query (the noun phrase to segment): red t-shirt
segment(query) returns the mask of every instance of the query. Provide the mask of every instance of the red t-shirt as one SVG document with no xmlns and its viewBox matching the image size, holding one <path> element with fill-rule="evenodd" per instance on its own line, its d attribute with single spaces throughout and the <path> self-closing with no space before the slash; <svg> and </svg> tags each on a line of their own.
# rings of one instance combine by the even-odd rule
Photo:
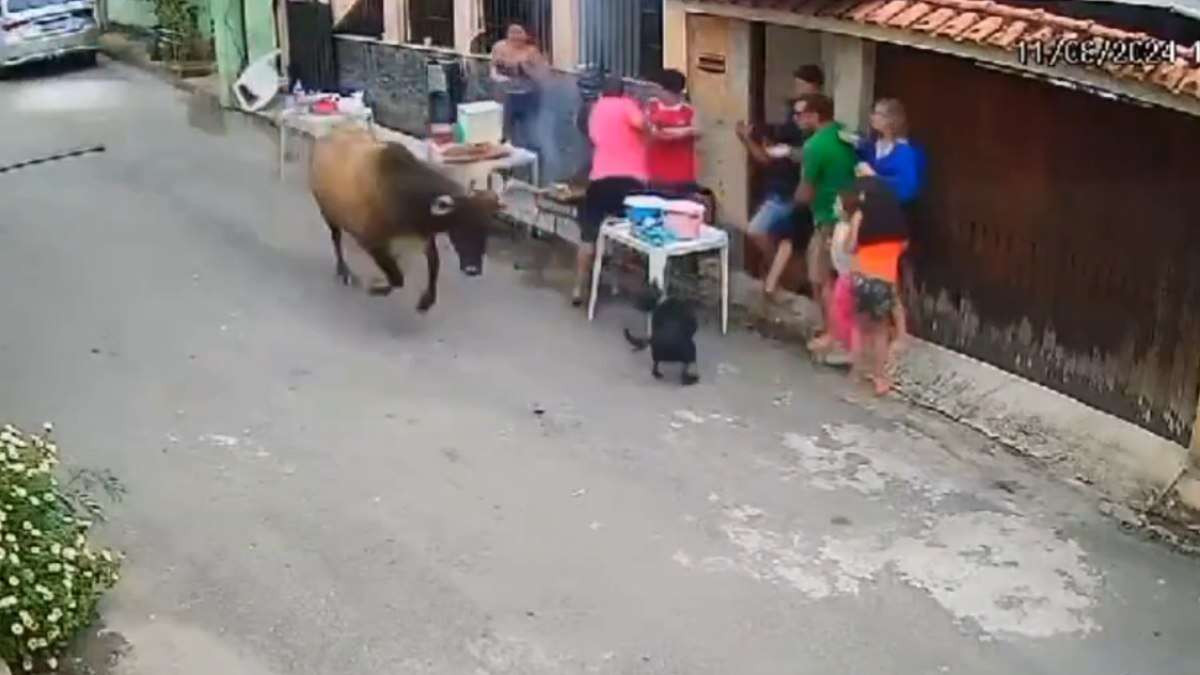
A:
<svg viewBox="0 0 1200 675">
<path fill-rule="evenodd" d="M 663 140 L 659 139 L 651 139 L 646 152 L 651 183 L 696 183 L 695 137 L 689 137 L 682 139 Z M 652 99 L 647 105 L 647 122 L 662 128 L 673 128 L 690 127 L 695 125 L 695 109 L 685 101 L 670 105 L 658 99 Z"/>
</svg>

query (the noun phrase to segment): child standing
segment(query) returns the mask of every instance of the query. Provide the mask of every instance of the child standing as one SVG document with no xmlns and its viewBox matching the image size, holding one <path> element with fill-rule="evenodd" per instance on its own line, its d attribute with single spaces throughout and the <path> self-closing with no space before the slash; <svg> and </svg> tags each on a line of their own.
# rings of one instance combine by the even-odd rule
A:
<svg viewBox="0 0 1200 675">
<path fill-rule="evenodd" d="M 695 146 L 698 135 L 695 110 L 685 99 L 686 77 L 678 70 L 666 69 L 655 78 L 659 94 L 647 102 L 646 117 L 650 136 L 647 152 L 647 160 L 651 189 L 669 198 L 692 198 L 698 191 Z"/>
<path fill-rule="evenodd" d="M 893 330 L 903 330 L 902 315 L 898 294 L 899 259 L 907 247 L 909 236 L 905 215 L 895 194 L 877 177 L 863 177 L 856 180 L 855 187 L 859 201 L 859 216 L 851 220 L 851 238 L 855 246 L 853 293 L 860 339 L 855 341 L 855 370 L 873 381 L 876 395 L 885 395 L 892 387 L 889 359 L 895 336 Z"/>
<path fill-rule="evenodd" d="M 856 244 L 853 238 L 854 230 L 860 227 L 862 216 L 858 194 L 852 190 L 844 190 L 834 204 L 838 219 L 831 237 L 831 259 L 837 276 L 832 293 L 830 334 L 843 350 L 853 355 L 858 348 L 858 341 L 853 286 L 854 259 Z"/>
</svg>

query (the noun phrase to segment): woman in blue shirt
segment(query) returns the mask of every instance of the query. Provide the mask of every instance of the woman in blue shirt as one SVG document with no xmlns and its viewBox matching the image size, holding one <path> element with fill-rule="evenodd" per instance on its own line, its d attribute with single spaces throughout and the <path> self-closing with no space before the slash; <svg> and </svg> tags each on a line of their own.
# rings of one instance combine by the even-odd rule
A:
<svg viewBox="0 0 1200 675">
<path fill-rule="evenodd" d="M 871 116 L 872 133 L 857 144 L 858 154 L 866 166 L 860 168 L 859 174 L 875 175 L 891 188 L 910 218 L 912 207 L 918 196 L 923 183 L 924 163 L 923 153 L 908 140 L 905 110 L 898 99 L 881 99 L 876 103 Z"/>
</svg>

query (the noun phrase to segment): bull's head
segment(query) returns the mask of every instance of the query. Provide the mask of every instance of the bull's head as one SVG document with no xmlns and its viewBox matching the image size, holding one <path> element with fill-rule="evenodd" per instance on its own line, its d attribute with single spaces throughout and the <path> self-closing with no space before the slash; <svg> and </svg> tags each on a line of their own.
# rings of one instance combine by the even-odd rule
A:
<svg viewBox="0 0 1200 675">
<path fill-rule="evenodd" d="M 466 196 L 441 195 L 432 202 L 430 209 L 431 214 L 437 217 L 449 217 L 451 224 L 447 230 L 451 243 L 459 258 L 461 271 L 468 276 L 478 276 L 482 274 L 488 230 L 492 219 L 500 206 L 499 198 L 491 191 L 476 191 Z"/>
</svg>

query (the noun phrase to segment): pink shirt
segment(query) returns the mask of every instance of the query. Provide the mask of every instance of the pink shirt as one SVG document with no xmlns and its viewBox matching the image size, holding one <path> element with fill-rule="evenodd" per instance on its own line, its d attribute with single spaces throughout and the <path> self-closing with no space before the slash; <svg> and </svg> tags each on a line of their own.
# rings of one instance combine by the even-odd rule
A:
<svg viewBox="0 0 1200 675">
<path fill-rule="evenodd" d="M 594 105 L 589 117 L 589 133 L 594 149 L 590 179 L 594 180 L 618 176 L 629 177 L 644 181 L 648 180 L 647 145 L 642 130 L 644 119 L 637 102 L 630 97 L 602 96 Z"/>
</svg>

